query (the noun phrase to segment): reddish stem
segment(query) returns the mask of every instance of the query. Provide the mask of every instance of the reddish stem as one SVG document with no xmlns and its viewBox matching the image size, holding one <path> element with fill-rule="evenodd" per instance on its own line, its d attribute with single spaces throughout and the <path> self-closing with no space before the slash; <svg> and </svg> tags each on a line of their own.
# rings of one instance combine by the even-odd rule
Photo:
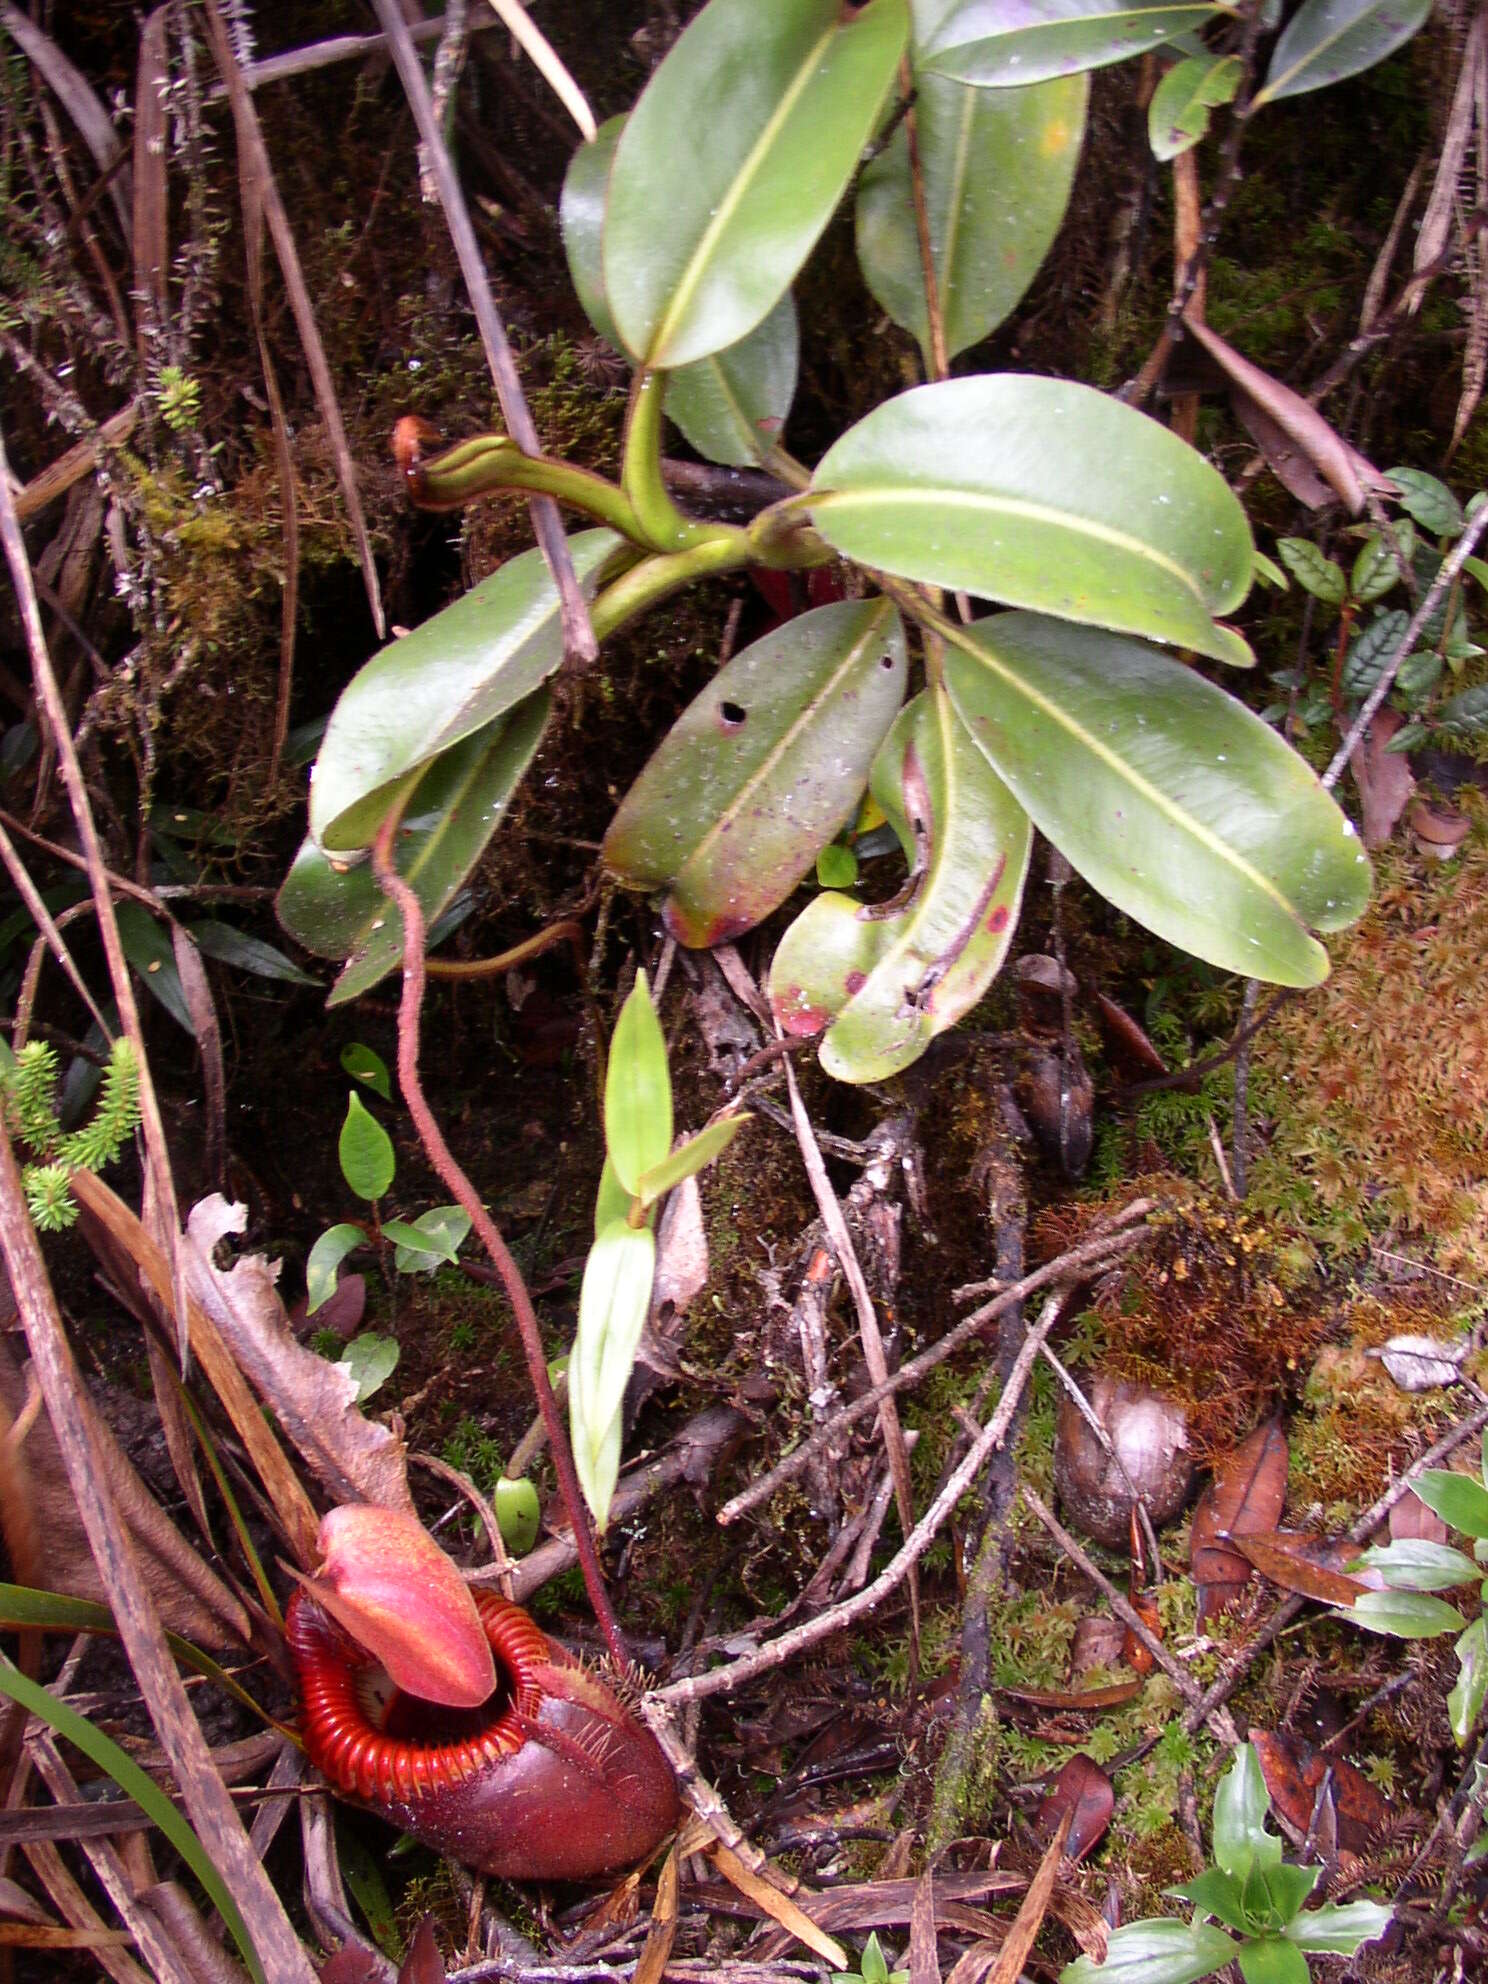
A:
<svg viewBox="0 0 1488 1984">
<path fill-rule="evenodd" d="M 423 1092 L 418 1068 L 420 1017 L 425 985 L 423 912 L 414 891 L 395 870 L 391 848 L 401 820 L 401 806 L 384 821 L 373 847 L 373 870 L 380 888 L 403 915 L 403 980 L 398 1027 L 398 1067 L 401 1088 L 425 1151 L 439 1176 L 466 1213 L 500 1276 L 513 1310 L 539 1412 L 546 1430 L 561 1498 L 569 1519 L 590 1604 L 612 1656 L 622 1664 L 629 1657 L 609 1598 L 561 1416 L 550 1384 L 539 1324 L 525 1281 L 501 1234 L 446 1143 Z"/>
</svg>

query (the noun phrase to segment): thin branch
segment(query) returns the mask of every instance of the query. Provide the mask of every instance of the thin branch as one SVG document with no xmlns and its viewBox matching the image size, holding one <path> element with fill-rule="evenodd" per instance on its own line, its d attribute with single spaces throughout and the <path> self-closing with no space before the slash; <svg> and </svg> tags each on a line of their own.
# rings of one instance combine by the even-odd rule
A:
<svg viewBox="0 0 1488 1984">
<path fill-rule="evenodd" d="M 1031 1328 L 994 1414 L 890 1563 L 877 1579 L 847 1600 L 734 1661 L 703 1674 L 683 1678 L 654 1692 L 653 1699 L 666 1703 L 693 1701 L 732 1691 L 763 1674 L 780 1668 L 800 1653 L 843 1630 L 876 1609 L 892 1593 L 927 1550 L 985 1464 L 1005 1439 L 1042 1341 L 1062 1313 L 1063 1291 L 1057 1289 L 1046 1301 L 1038 1323 Z"/>
<path fill-rule="evenodd" d="M 541 453 L 540 440 L 527 404 L 501 318 L 492 294 L 465 199 L 436 118 L 429 87 L 398 0 L 373 0 L 435 178 L 446 222 L 474 312 L 507 430 L 525 454 Z M 560 597 L 566 651 L 571 664 L 592 664 L 598 651 L 588 609 L 574 572 L 557 504 L 551 497 L 534 497 L 529 501 L 534 531 Z"/>
<path fill-rule="evenodd" d="M 1119 1216 L 1125 1225 L 1079 1244 L 1003 1290 L 955 1326 L 935 1344 L 891 1374 L 882 1386 L 875 1386 L 837 1414 L 763 1476 L 758 1478 L 720 1509 L 717 1521 L 726 1525 L 769 1499 L 779 1487 L 799 1473 L 819 1450 L 848 1427 L 876 1410 L 883 1398 L 913 1387 L 928 1373 L 965 1344 L 983 1333 L 988 1323 L 1045 1287 L 1078 1281 L 1087 1272 L 1109 1264 L 1144 1239 L 1144 1228 L 1131 1223 L 1143 1219 L 1156 1202 L 1147 1199 L 1136 1201 Z"/>
<path fill-rule="evenodd" d="M 550 1384 L 540 1326 L 522 1274 L 473 1185 L 449 1149 L 425 1096 L 418 1068 L 420 1017 L 425 985 L 423 910 L 413 889 L 396 873 L 391 848 L 400 825 L 401 811 L 395 808 L 381 827 L 373 851 L 374 872 L 380 888 L 401 914 L 403 926 L 403 982 L 398 1031 L 398 1067 L 401 1087 L 425 1151 L 438 1175 L 465 1211 L 499 1274 L 515 1317 L 533 1389 L 546 1426 L 560 1493 L 571 1526 L 592 1608 L 611 1653 L 622 1662 L 628 1657 L 605 1585 L 568 1443 Z"/>
</svg>

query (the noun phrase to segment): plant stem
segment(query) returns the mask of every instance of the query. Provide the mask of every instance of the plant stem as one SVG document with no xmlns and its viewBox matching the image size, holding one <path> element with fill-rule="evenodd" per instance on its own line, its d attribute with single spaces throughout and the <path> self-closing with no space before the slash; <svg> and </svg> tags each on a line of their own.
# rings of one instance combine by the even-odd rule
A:
<svg viewBox="0 0 1488 1984">
<path fill-rule="evenodd" d="M 649 557 L 631 568 L 596 597 L 590 612 L 597 638 L 602 641 L 624 624 L 685 585 L 701 578 L 740 568 L 751 561 L 745 533 L 733 526 L 721 526 L 689 550 Z"/>
<path fill-rule="evenodd" d="M 488 495 L 517 490 L 548 495 L 603 522 L 633 542 L 649 546 L 650 542 L 623 490 L 596 473 L 548 456 L 525 454 L 509 436 L 488 433 L 469 438 L 427 462 L 419 461 L 409 470 L 407 480 L 413 502 L 427 510 L 457 509 Z"/>
<path fill-rule="evenodd" d="M 666 374 L 642 371 L 634 378 L 624 437 L 620 485 L 639 522 L 642 541 L 661 553 L 688 549 L 714 527 L 691 521 L 677 508 L 665 486 L 661 466 L 662 411 L 666 384 Z"/>
<path fill-rule="evenodd" d="M 628 1655 L 607 1591 L 562 1421 L 552 1392 L 538 1320 L 525 1281 L 500 1232 L 445 1141 L 423 1091 L 418 1066 L 420 1015 L 425 983 L 423 911 L 414 890 L 396 871 L 391 852 L 401 819 L 401 809 L 395 807 L 380 827 L 373 849 L 373 866 L 378 885 L 402 915 L 404 981 L 399 1013 L 398 1062 L 400 1085 L 424 1148 L 438 1174 L 466 1213 L 500 1276 L 514 1314 L 533 1390 L 546 1429 L 561 1497 L 568 1517 L 591 1606 L 612 1657 L 623 1663 Z"/>
</svg>

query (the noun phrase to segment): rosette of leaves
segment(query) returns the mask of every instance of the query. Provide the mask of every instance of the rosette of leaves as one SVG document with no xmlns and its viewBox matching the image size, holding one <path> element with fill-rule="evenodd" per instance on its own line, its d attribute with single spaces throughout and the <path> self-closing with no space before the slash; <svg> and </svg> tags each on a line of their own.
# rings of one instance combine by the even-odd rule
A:
<svg viewBox="0 0 1488 1984">
<path fill-rule="evenodd" d="M 983 994 L 1011 945 L 1034 826 L 1107 898 L 1159 936 L 1221 967 L 1287 985 L 1315 985 L 1328 969 L 1320 934 L 1356 918 L 1369 892 L 1369 865 L 1344 816 L 1286 744 L 1179 655 L 1245 667 L 1254 657 L 1234 624 L 1258 565 L 1245 512 L 1215 469 L 1167 428 L 1083 384 L 1012 374 L 940 375 L 1015 307 L 1061 223 L 1084 129 L 1089 71 L 1198 29 L 1226 30 L 1230 11 L 1213 5 L 1009 7 L 985 0 L 875 0 L 849 13 L 832 0 L 712 0 L 691 21 L 632 107 L 575 155 L 561 202 L 565 246 L 582 306 L 634 372 L 618 481 L 485 435 L 404 465 L 415 500 L 444 508 L 513 488 L 549 494 L 591 521 L 568 545 L 600 642 L 687 585 L 742 571 L 844 566 L 843 599 L 792 619 L 734 655 L 675 722 L 619 808 L 603 846 L 612 876 L 657 898 L 666 928 L 688 946 L 731 940 L 781 907 L 856 813 L 870 781 L 904 853 L 904 885 L 885 905 L 839 891 L 812 903 L 784 940 L 771 981 L 777 1016 L 847 1081 L 902 1069 Z M 311 784 L 310 835 L 280 898 L 281 917 L 312 950 L 347 961 L 332 999 L 363 991 L 398 959 L 400 921 L 378 892 L 364 853 L 391 812 L 400 814 L 395 854 L 436 938 L 520 783 L 551 713 L 545 685 L 564 659 L 557 590 L 537 552 L 527 552 L 365 666 L 336 705 Z M 856 178 L 858 256 L 871 295 L 919 345 L 929 380 L 870 410 L 810 468 L 785 450 L 799 335 L 790 286 Z M 667 419 L 715 461 L 764 466 L 792 491 L 746 526 L 683 515 L 660 472 Z M 1001 609 L 965 625 L 940 611 L 952 590 Z M 883 149 L 859 175 L 864 146 L 898 114 Z M 641 1271 L 639 1240 L 608 1253 Z"/>
<path fill-rule="evenodd" d="M 1082 1956 L 1063 1970 L 1059 1984 L 1190 1984 L 1238 1962 L 1245 1984 L 1309 1984 L 1308 1953 L 1352 1955 L 1362 1944 L 1383 1935 L 1393 1911 L 1373 1901 L 1305 1907 L 1324 1870 L 1283 1862 L 1281 1838 L 1266 1829 L 1269 1798 L 1258 1758 L 1251 1744 L 1237 1746 L 1231 1766 L 1217 1788 L 1213 1818 L 1213 1863 L 1192 1880 L 1164 1892 L 1193 1904 L 1192 1920 L 1150 1919 L 1124 1925 L 1113 1932 L 1103 1963 Z"/>
</svg>

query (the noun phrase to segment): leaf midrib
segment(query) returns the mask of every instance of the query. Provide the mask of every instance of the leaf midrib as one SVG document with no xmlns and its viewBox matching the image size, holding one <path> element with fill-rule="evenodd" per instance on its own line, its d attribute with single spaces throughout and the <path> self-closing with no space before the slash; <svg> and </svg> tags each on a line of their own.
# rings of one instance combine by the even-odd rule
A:
<svg viewBox="0 0 1488 1984">
<path fill-rule="evenodd" d="M 812 79 L 817 63 L 840 30 L 836 21 L 813 45 L 741 164 L 730 187 L 713 212 L 673 290 L 672 297 L 650 341 L 647 364 L 658 365 L 701 284 L 714 248 L 734 219 L 761 168 Z"/>
<path fill-rule="evenodd" d="M 1009 688 L 1047 716 L 1157 810 L 1217 856 L 1222 864 L 1252 883 L 1259 892 L 1270 899 L 1305 934 L 1309 934 L 1301 916 L 1275 884 L 1227 844 L 1073 718 L 1068 711 L 1029 684 L 997 657 L 994 650 L 968 638 L 948 621 L 937 630 L 965 654 L 997 675 Z"/>
<path fill-rule="evenodd" d="M 1001 30 L 974 36 L 963 42 L 942 41 L 927 48 L 925 55 L 927 62 L 961 48 L 986 46 L 994 47 L 1000 42 L 1025 38 L 1037 32 L 1085 29 L 1094 26 L 1107 27 L 1116 22 L 1136 22 L 1148 17 L 1162 18 L 1177 12 L 1191 11 L 1205 4 L 1205 0 L 1161 0 L 1160 4 L 1115 9 L 1110 11 L 1033 23 L 1023 22 L 1012 24 Z M 1233 5 L 1219 4 L 1208 7 L 1208 11 L 1234 13 Z"/>
<path fill-rule="evenodd" d="M 958 487 L 899 484 L 883 489 L 845 488 L 824 491 L 812 497 L 810 505 L 814 523 L 820 511 L 940 505 L 1051 525 L 1123 550 L 1167 572 L 1193 597 L 1208 619 L 1214 616 L 1198 580 L 1175 559 L 1115 527 L 1044 504 Z"/>
<path fill-rule="evenodd" d="M 1377 10 L 1370 9 L 1358 15 L 1321 41 L 1314 44 L 1310 50 L 1297 60 L 1272 83 L 1268 83 L 1257 95 L 1252 108 L 1258 110 L 1265 102 L 1278 100 L 1286 94 L 1286 86 L 1300 73 L 1304 72 L 1322 59 L 1342 41 L 1359 30 Z"/>
</svg>

